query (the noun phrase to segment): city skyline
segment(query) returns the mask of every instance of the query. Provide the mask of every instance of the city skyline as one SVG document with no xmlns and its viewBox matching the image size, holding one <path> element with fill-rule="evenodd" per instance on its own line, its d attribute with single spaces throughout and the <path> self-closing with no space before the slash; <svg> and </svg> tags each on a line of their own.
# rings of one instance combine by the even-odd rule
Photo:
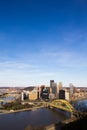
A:
<svg viewBox="0 0 87 130">
<path fill-rule="evenodd" d="M 49 81 L 52 79 L 58 82 L 62 81 L 64 86 L 69 86 L 69 83 L 73 83 L 76 86 L 87 87 L 87 81 L 86 77 L 87 73 L 87 16 L 86 18 L 87 12 L 87 0 L 61 0 L 61 2 L 54 0 L 24 0 L 12 0 L 14 1 L 8 0 L 1 0 L 0 3 L 0 86 L 20 86 L 39 85 L 44 84 L 49 85 Z"/>
</svg>

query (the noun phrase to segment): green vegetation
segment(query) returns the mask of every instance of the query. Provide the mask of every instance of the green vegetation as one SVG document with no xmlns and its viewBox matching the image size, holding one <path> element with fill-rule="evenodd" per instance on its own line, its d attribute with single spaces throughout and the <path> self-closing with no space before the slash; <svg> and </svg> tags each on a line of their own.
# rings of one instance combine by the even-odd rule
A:
<svg viewBox="0 0 87 130">
<path fill-rule="evenodd" d="M 18 110 L 22 109 L 31 108 L 34 106 L 32 105 L 27 103 L 23 105 L 22 106 L 21 102 L 15 101 L 17 102 L 8 103 L 2 106 L 4 107 L 1 109 L 6 110 Z"/>
</svg>

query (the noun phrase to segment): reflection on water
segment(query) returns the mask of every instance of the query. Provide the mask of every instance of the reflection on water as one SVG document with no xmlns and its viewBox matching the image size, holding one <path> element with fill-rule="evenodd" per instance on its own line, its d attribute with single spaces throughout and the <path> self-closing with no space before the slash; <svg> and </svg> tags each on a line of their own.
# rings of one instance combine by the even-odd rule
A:
<svg viewBox="0 0 87 130">
<path fill-rule="evenodd" d="M 34 111 L 29 111 L 14 113 L 10 114 L 0 115 L 0 130 L 7 130 L 8 127 L 8 130 L 24 130 L 28 125 L 37 126 L 47 125 L 49 124 L 58 122 L 64 120 L 68 118 L 68 116 L 67 116 L 63 113 L 62 113 L 59 111 L 55 112 L 57 111 L 53 111 L 48 109 L 42 108 L 43 109 L 39 109 Z"/>
</svg>

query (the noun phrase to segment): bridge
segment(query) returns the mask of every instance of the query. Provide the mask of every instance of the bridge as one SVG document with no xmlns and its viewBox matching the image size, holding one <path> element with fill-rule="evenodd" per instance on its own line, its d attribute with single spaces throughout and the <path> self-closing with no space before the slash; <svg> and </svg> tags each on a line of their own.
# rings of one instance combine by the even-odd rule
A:
<svg viewBox="0 0 87 130">
<path fill-rule="evenodd" d="M 43 101 L 44 105 L 55 108 L 59 108 L 58 109 L 66 111 L 72 113 L 76 110 L 74 108 L 68 101 L 59 99 L 60 100 L 55 100 L 51 102 L 47 102 Z"/>
<path fill-rule="evenodd" d="M 34 107 L 47 107 L 58 108 L 58 109 L 66 111 L 72 113 L 76 110 L 74 108 L 68 101 L 59 99 L 60 100 L 54 100 L 51 102 L 47 102 L 43 100 L 34 102 L 31 102 L 32 103 Z M 24 104 L 29 103 L 29 102 L 25 102 L 21 103 Z"/>
<path fill-rule="evenodd" d="M 64 100 L 55 100 L 50 103 L 48 103 L 49 106 L 60 109 L 66 111 L 70 112 L 71 114 L 75 109 L 74 108 L 68 101 Z"/>
<path fill-rule="evenodd" d="M 31 103 L 35 106 L 33 107 L 45 107 L 43 106 L 50 107 L 57 108 L 61 110 L 67 111 L 71 113 L 73 113 L 75 110 L 73 106 L 67 101 L 65 100 L 60 99 L 58 100 L 54 100 L 51 102 L 47 102 L 43 100 L 37 102 L 33 102 Z M 25 104 L 30 102 L 24 102 L 21 104 Z M 3 102 L 3 100 L 0 100 L 0 102 Z"/>
</svg>

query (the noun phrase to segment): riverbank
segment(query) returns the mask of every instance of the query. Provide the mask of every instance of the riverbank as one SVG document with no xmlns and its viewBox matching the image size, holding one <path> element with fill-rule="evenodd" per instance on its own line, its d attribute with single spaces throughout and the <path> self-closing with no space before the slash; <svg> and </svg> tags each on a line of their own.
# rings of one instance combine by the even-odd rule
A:
<svg viewBox="0 0 87 130">
<path fill-rule="evenodd" d="M 84 100 L 87 100 L 87 97 L 83 97 L 83 98 L 76 99 L 71 101 L 73 103 Z"/>
<path fill-rule="evenodd" d="M 27 111 L 34 111 L 41 108 L 46 108 L 42 106 L 40 107 L 36 107 L 23 109 L 15 110 L 0 110 L 0 115 L 3 114 L 7 114 L 20 112 Z"/>
</svg>

